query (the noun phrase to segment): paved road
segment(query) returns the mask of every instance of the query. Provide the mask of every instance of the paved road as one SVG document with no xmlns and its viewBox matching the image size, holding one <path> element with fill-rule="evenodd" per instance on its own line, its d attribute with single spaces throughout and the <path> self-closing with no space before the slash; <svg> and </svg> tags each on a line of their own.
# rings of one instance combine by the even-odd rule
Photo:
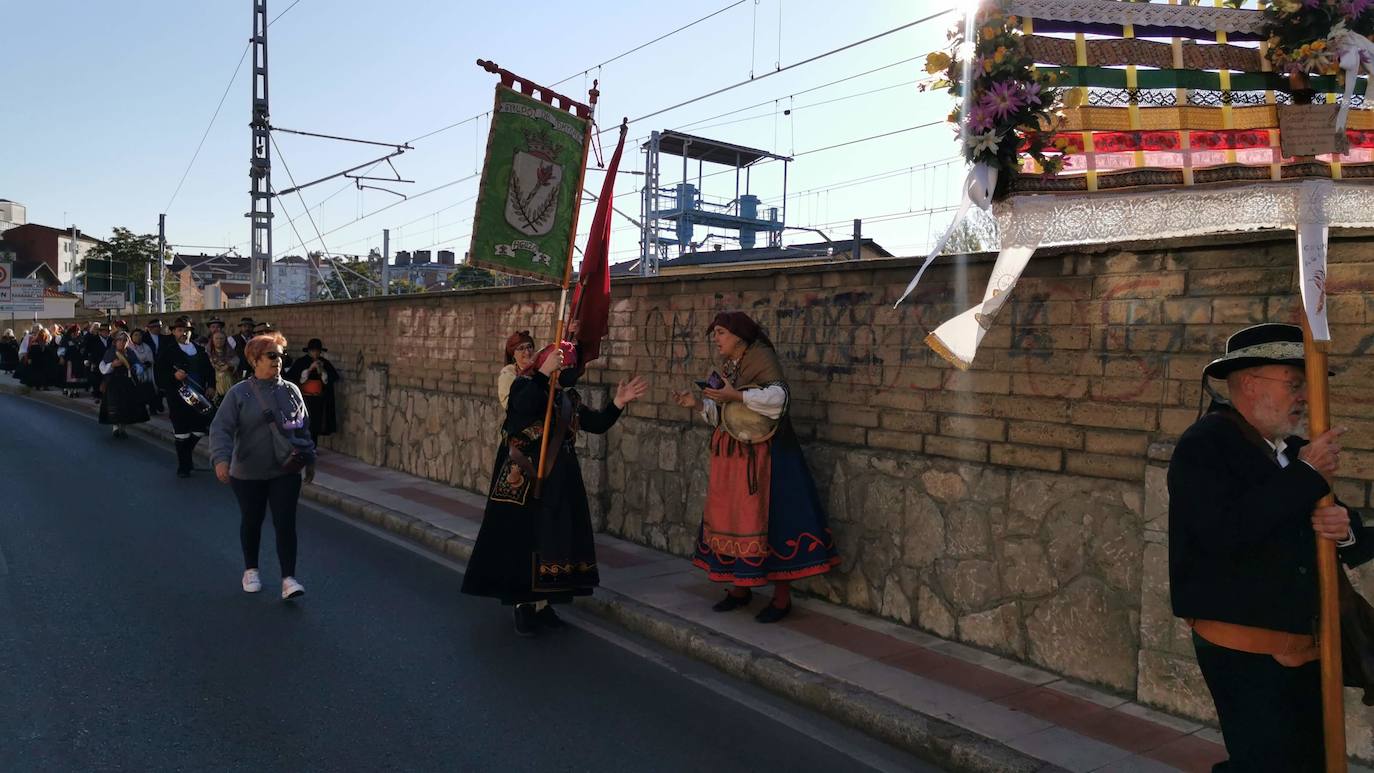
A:
<svg viewBox="0 0 1374 773">
<path fill-rule="evenodd" d="M 264 529 L 264 593 L 243 594 L 234 497 L 208 473 L 177 480 L 171 450 L 134 438 L 116 442 L 90 418 L 0 394 L 0 457 L 5 479 L 0 501 L 0 771 L 207 770 L 300 771 L 796 771 L 933 770 L 878 743 L 688 661 L 590 623 L 539 640 L 517 640 L 500 605 L 458 595 L 460 577 L 452 568 L 302 504 L 300 573 L 309 593 L 299 604 L 280 603 L 271 528 Z"/>
</svg>

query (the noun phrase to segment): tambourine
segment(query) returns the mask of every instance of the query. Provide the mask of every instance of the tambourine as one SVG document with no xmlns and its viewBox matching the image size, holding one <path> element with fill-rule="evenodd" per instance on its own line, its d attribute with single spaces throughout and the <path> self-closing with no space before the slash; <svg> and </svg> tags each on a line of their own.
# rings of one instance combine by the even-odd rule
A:
<svg viewBox="0 0 1374 773">
<path fill-rule="evenodd" d="M 213 412 L 214 408 L 213 402 L 206 397 L 195 382 L 189 378 L 183 381 L 178 388 L 178 393 L 183 402 L 203 415 L 208 415 Z"/>
</svg>

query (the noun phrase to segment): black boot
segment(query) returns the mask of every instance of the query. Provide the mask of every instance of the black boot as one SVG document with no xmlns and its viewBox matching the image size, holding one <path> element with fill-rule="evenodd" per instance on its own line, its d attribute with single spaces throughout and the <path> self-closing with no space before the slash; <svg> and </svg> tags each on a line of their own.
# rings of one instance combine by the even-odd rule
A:
<svg viewBox="0 0 1374 773">
<path fill-rule="evenodd" d="M 175 442 L 178 464 L 176 473 L 178 477 L 184 478 L 189 477 L 192 467 L 191 445 L 193 441 L 191 438 L 184 439 L 178 438 Z"/>
<path fill-rule="evenodd" d="M 201 436 L 197 435 L 193 435 L 187 439 L 186 462 L 186 468 L 188 472 L 194 471 L 194 450 L 196 446 L 201 440 Z"/>
</svg>

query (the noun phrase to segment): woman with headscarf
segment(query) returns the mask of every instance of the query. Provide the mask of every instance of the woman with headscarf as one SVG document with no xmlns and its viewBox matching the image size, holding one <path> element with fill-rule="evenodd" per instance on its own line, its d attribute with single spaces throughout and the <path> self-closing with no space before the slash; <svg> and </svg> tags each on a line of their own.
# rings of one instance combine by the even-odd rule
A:
<svg viewBox="0 0 1374 773">
<path fill-rule="evenodd" d="M 18 354 L 19 342 L 12 329 L 5 329 L 0 336 L 0 371 L 13 373 L 18 364 Z"/>
<path fill-rule="evenodd" d="M 534 371 L 513 381 L 485 513 L 462 585 L 462 593 L 496 598 L 513 607 L 516 634 L 531 637 L 539 626 L 558 629 L 563 623 L 548 603 L 568 603 L 574 596 L 591 594 L 599 580 L 590 514 L 575 446 L 578 431 L 604 434 L 615 424 L 625 406 L 647 392 L 648 384 L 641 376 L 619 384 L 609 405 L 598 411 L 584 405 L 574 387 L 577 377 L 575 348 L 568 342 L 547 347 L 534 358 Z M 554 389 L 555 413 L 551 423 L 545 479 L 537 486 L 544 421 L 550 389 Z"/>
<path fill-rule="evenodd" d="M 244 593 L 260 592 L 259 553 L 262 528 L 270 505 L 275 534 L 281 579 L 281 600 L 291 600 L 306 592 L 295 576 L 297 553 L 296 514 L 302 484 L 313 481 L 316 449 L 308 431 L 309 419 L 299 388 L 281 377 L 281 364 L 287 340 L 277 333 L 253 337 L 242 352 L 253 373 L 229 389 L 211 426 L 211 456 L 218 481 L 231 485 L 241 510 L 240 537 L 245 567 L 241 582 Z"/>
<path fill-rule="evenodd" d="M 516 379 L 521 376 L 528 376 L 534 369 L 535 349 L 533 340 L 528 331 L 517 331 L 508 338 L 505 345 L 505 365 L 498 374 L 497 385 L 497 395 L 503 412 L 507 410 L 510 391 Z"/>
<path fill-rule="evenodd" d="M 103 398 L 99 410 L 99 423 L 113 425 L 112 435 L 117 438 L 127 437 L 125 425 L 149 421 L 145 396 L 140 389 L 138 380 L 141 372 L 141 366 L 137 358 L 129 348 L 130 336 L 127 332 L 119 331 L 112 338 L 112 344 L 107 350 L 98 366 L 102 379 Z"/>
<path fill-rule="evenodd" d="M 679 406 L 696 409 L 715 430 L 711 438 L 707 502 L 693 562 L 713 581 L 731 583 L 731 590 L 712 608 L 723 613 L 749 604 L 753 588 L 774 582 L 773 599 L 755 617 L 760 623 L 775 623 L 791 612 L 790 581 L 825 573 L 841 562 L 821 502 L 788 416 L 789 390 L 776 353 L 765 332 L 744 312 L 721 312 L 706 330 L 723 359 L 721 370 L 702 385 L 704 398 L 699 399 L 689 392 L 674 392 L 672 398 Z"/>
<path fill-rule="evenodd" d="M 340 379 L 338 371 L 324 354 L 328 352 L 321 339 L 312 338 L 303 350 L 308 355 L 297 360 L 286 373 L 285 377 L 300 388 L 310 415 L 310 430 L 312 438 L 317 442 L 319 437 L 333 434 L 337 428 L 335 388 Z"/>
</svg>

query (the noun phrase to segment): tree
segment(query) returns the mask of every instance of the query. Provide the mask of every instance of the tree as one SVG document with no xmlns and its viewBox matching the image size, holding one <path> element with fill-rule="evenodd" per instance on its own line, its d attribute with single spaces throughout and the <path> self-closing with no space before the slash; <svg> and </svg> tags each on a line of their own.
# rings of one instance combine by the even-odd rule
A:
<svg viewBox="0 0 1374 773">
<path fill-rule="evenodd" d="M 321 270 L 325 277 L 324 285 L 327 291 L 320 294 L 338 299 L 372 296 L 380 293 L 379 267 L 372 265 L 365 259 L 354 258 L 346 260 L 324 258 L 321 252 L 313 252 L 309 254 L 309 260 L 322 260 Z"/>
<path fill-rule="evenodd" d="M 942 254 L 966 254 L 998 250 L 999 245 L 996 222 L 988 213 L 976 208 L 970 208 L 964 220 L 954 232 L 944 246 Z"/>
<path fill-rule="evenodd" d="M 111 273 L 117 274 L 122 269 L 132 293 L 134 304 L 147 304 L 144 278 L 146 269 L 151 267 L 154 284 L 159 280 L 157 236 L 150 234 L 139 235 L 126 228 L 114 227 L 112 237 L 89 250 L 78 269 L 78 275 L 87 289 L 125 289 L 117 285 L 109 288 L 92 287 L 92 282 L 86 282 L 88 261 L 108 261 L 115 267 Z M 169 293 L 176 292 L 178 279 L 175 275 L 167 274 L 164 290 Z M 170 259 L 170 253 L 164 253 L 163 261 Z"/>
<path fill-rule="evenodd" d="M 492 271 L 467 265 L 460 265 L 448 278 L 449 286 L 453 289 L 473 289 L 497 286 L 497 277 Z"/>
</svg>

